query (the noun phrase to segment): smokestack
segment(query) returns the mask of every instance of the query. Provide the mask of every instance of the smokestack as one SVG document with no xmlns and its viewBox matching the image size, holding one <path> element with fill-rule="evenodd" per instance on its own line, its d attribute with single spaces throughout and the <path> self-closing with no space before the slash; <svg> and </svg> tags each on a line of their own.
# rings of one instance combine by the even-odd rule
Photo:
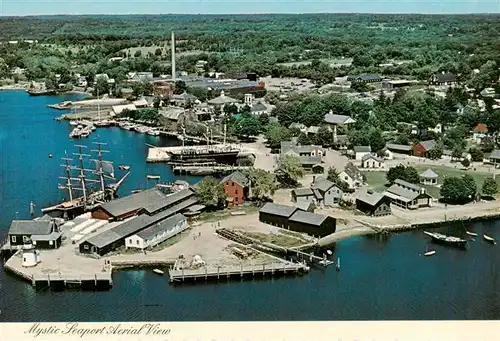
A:
<svg viewBox="0 0 500 341">
<path fill-rule="evenodd" d="M 174 32 L 172 32 L 171 37 L 171 62 L 172 76 L 172 80 L 174 81 L 176 80 L 176 76 L 175 57 L 175 37 Z"/>
</svg>

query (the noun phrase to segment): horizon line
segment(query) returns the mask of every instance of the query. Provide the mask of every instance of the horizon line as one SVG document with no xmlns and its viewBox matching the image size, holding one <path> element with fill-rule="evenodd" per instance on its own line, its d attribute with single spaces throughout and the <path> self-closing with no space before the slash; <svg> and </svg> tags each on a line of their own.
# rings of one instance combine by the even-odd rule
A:
<svg viewBox="0 0 500 341">
<path fill-rule="evenodd" d="M 42 14 L 9 15 L 4 15 L 0 14 L 0 18 L 16 18 L 37 17 L 60 16 L 142 16 L 170 16 L 174 15 L 195 16 L 228 16 L 233 15 L 237 16 L 252 15 L 256 16 L 273 15 L 314 15 L 337 14 L 368 15 L 453 15 L 457 16 L 466 15 L 493 15 L 500 16 L 500 12 L 464 12 L 460 13 L 450 12 L 373 12 L 350 12 L 346 11 L 346 12 L 275 12 L 249 13 L 123 13 L 113 14 L 95 13 L 73 14 L 64 13 Z"/>
</svg>

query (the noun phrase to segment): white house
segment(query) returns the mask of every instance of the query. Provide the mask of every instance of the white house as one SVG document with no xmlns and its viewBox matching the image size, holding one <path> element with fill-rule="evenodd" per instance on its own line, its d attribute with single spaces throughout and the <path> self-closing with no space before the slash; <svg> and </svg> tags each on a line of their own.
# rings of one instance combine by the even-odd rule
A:
<svg viewBox="0 0 500 341">
<path fill-rule="evenodd" d="M 339 177 L 348 184 L 349 189 L 353 190 L 362 186 L 363 182 L 363 177 L 361 173 L 357 167 L 351 162 L 349 162 L 345 167 L 343 171 L 339 174 Z"/>
<path fill-rule="evenodd" d="M 442 132 L 442 126 L 439 122 L 434 128 L 428 128 L 427 130 L 431 132 L 433 132 L 437 134 L 441 134 Z"/>
<path fill-rule="evenodd" d="M 380 169 L 385 167 L 384 159 L 372 154 L 367 154 L 362 157 L 361 163 L 361 167 L 364 168 Z"/>
<path fill-rule="evenodd" d="M 384 147 L 381 151 L 385 160 L 393 160 L 394 158 L 394 153 L 386 147 Z"/>
<path fill-rule="evenodd" d="M 356 161 L 361 161 L 364 156 L 367 155 L 371 154 L 371 147 L 369 146 L 354 146 L 355 158 Z"/>
<path fill-rule="evenodd" d="M 172 237 L 188 228 L 187 219 L 184 215 L 179 213 L 143 230 L 125 239 L 125 244 L 126 248 L 135 248 L 143 250 L 149 247 L 152 247 Z"/>
</svg>

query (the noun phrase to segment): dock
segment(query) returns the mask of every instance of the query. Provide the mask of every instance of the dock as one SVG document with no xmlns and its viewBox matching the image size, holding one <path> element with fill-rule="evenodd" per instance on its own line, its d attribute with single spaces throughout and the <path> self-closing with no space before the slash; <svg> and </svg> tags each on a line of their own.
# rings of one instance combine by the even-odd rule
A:
<svg viewBox="0 0 500 341">
<path fill-rule="evenodd" d="M 262 278 L 268 276 L 273 276 L 296 275 L 305 273 L 309 271 L 309 268 L 303 264 L 286 262 L 288 263 L 278 263 L 258 265 L 248 265 L 221 267 L 206 266 L 195 269 L 173 269 L 169 270 L 169 281 L 172 283 L 178 282 L 195 281 L 205 280 L 203 281 L 239 278 L 253 278 L 258 277 Z"/>
<path fill-rule="evenodd" d="M 217 165 L 210 165 L 212 166 L 207 165 L 203 166 L 197 165 L 180 165 L 172 167 L 174 174 L 185 174 L 200 175 L 223 174 L 231 173 L 235 171 L 246 171 L 251 169 L 253 167 L 245 166 L 239 166 Z"/>
</svg>

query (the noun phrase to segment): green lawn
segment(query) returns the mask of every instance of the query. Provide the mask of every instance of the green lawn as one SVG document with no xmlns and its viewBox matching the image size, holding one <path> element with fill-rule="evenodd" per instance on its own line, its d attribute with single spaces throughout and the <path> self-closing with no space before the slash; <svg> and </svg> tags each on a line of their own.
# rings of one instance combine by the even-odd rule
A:
<svg viewBox="0 0 500 341">
<path fill-rule="evenodd" d="M 420 174 L 429 168 L 439 175 L 438 184 L 442 184 L 445 177 L 459 177 L 465 174 L 469 174 L 473 177 L 477 184 L 478 191 L 481 191 L 482 186 L 485 179 L 492 176 L 492 174 L 481 172 L 476 172 L 472 170 L 464 170 L 459 168 L 457 163 L 457 168 L 453 168 L 441 166 L 428 165 L 415 165 L 414 167 Z M 386 172 L 362 172 L 365 176 L 367 180 L 367 184 L 376 192 L 381 192 L 385 190 L 387 182 L 386 179 Z M 440 198 L 440 189 L 433 186 L 425 186 L 428 190 L 429 194 L 436 198 Z M 500 177 L 495 178 L 500 188 Z"/>
</svg>

